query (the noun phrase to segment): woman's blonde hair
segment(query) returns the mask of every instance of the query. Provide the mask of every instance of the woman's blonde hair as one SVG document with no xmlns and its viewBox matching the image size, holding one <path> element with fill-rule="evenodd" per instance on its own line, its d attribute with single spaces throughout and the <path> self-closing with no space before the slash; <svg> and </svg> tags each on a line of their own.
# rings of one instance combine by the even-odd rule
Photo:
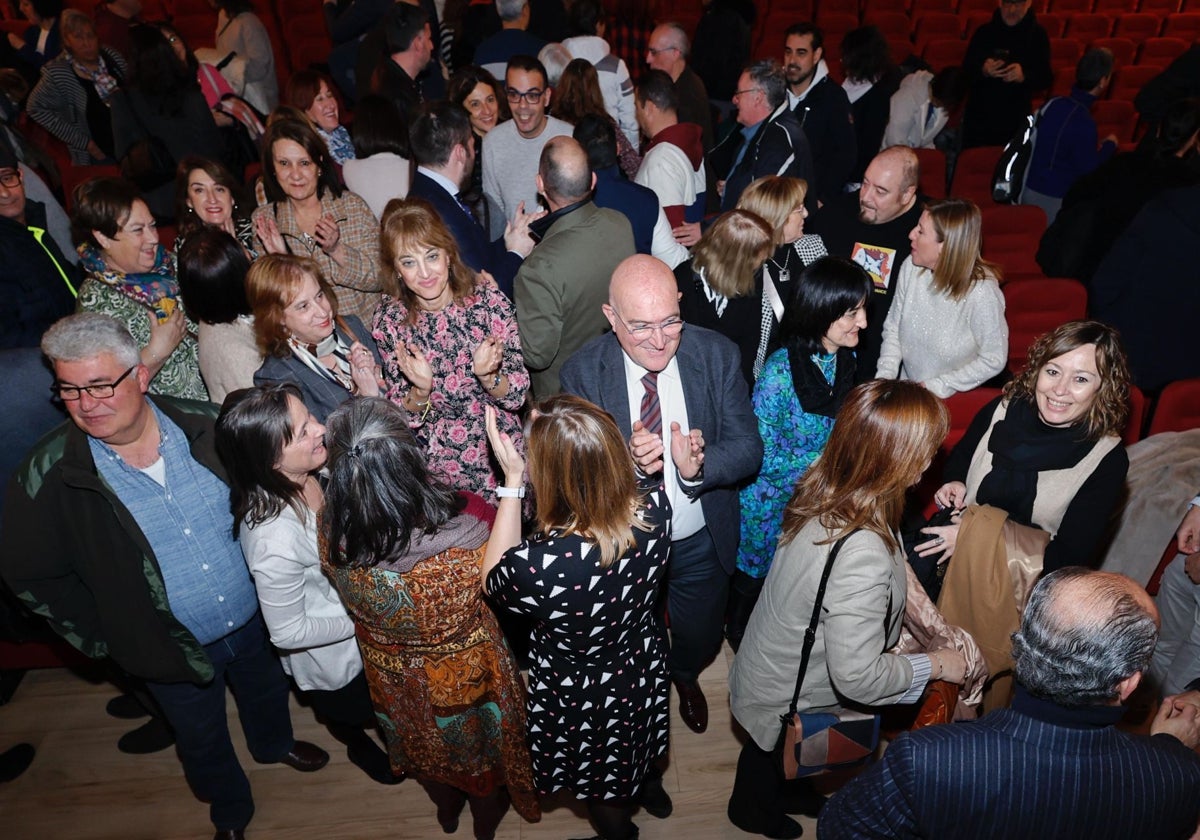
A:
<svg viewBox="0 0 1200 840">
<path fill-rule="evenodd" d="M 1131 376 L 1124 347 L 1117 330 L 1098 321 L 1076 320 L 1064 324 L 1054 330 L 1040 336 L 1029 348 L 1025 368 L 1004 387 L 1005 399 L 1021 398 L 1036 406 L 1036 385 L 1042 370 L 1050 361 L 1090 343 L 1096 347 L 1096 363 L 1100 386 L 1083 422 L 1087 437 L 1092 440 L 1123 433 L 1129 414 Z"/>
<path fill-rule="evenodd" d="M 949 428 L 949 415 L 944 403 L 924 387 L 909 381 L 876 379 L 851 389 L 837 417 L 824 451 L 797 484 L 784 513 L 781 543 L 789 543 L 810 520 L 816 519 L 831 532 L 830 541 L 857 528 L 877 534 L 892 551 L 900 548 L 894 532 L 900 523 L 906 490 L 917 482 L 945 438 Z"/>
<path fill-rule="evenodd" d="M 254 317 L 254 327 L 257 346 L 264 356 L 286 357 L 290 352 L 288 344 L 289 332 L 285 324 L 285 311 L 295 298 L 306 274 L 314 278 L 329 304 L 333 318 L 337 318 L 337 301 L 331 286 L 325 278 L 318 263 L 307 257 L 285 254 L 267 254 L 254 261 L 246 275 L 246 296 Z"/>
<path fill-rule="evenodd" d="M 747 210 L 735 209 L 724 214 L 706 231 L 695 247 L 692 265 L 695 272 L 704 272 L 704 280 L 711 289 L 729 298 L 743 297 L 753 293 L 755 273 L 772 253 L 774 246 L 774 234 L 770 226 L 763 218 Z"/>
<path fill-rule="evenodd" d="M 737 208 L 754 213 L 766 221 L 774 230 L 774 241 L 777 246 L 783 244 L 783 230 L 789 216 L 796 208 L 803 205 L 807 194 L 807 182 L 802 179 L 786 176 L 765 176 L 750 183 L 743 192 L 737 204 Z"/>
<path fill-rule="evenodd" d="M 475 288 L 477 281 L 476 274 L 463 263 L 456 241 L 432 205 L 425 199 L 416 196 L 405 199 L 391 199 L 386 206 L 381 221 L 380 247 L 383 290 L 404 305 L 407 311 L 406 323 L 413 324 L 418 314 L 417 297 L 399 277 L 396 261 L 400 254 L 411 252 L 419 246 L 440 250 L 446 255 L 450 271 L 449 284 L 454 302 L 460 302 Z"/>
<path fill-rule="evenodd" d="M 536 498 L 536 517 L 539 529 L 544 533 L 556 530 L 569 534 L 577 534 L 595 543 L 600 551 L 600 567 L 608 567 L 634 545 L 633 529 L 649 530 L 650 526 L 639 518 L 638 511 L 641 503 L 630 453 L 612 417 L 596 405 L 574 395 L 560 394 L 541 401 L 533 410 L 526 435 L 529 457 L 530 482 Z"/>
<path fill-rule="evenodd" d="M 973 282 L 992 277 L 999 281 L 1001 274 L 999 267 L 981 257 L 982 235 L 981 213 L 975 202 L 962 198 L 947 198 L 928 201 L 924 208 L 929 217 L 934 233 L 943 245 L 933 273 L 933 288 L 956 300 L 964 298 Z"/>
</svg>

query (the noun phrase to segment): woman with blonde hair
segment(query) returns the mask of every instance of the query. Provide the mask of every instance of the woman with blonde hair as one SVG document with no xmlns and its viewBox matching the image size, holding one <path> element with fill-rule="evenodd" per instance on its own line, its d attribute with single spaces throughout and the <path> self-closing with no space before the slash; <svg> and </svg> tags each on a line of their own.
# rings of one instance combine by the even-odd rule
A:
<svg viewBox="0 0 1200 840">
<path fill-rule="evenodd" d="M 630 815 L 639 804 L 660 819 L 672 811 L 657 762 L 666 756 L 669 735 L 667 645 L 655 608 L 669 553 L 669 505 L 661 480 L 638 483 L 631 455 L 612 417 L 591 402 L 562 393 L 536 405 L 528 429 L 529 476 L 536 500 L 536 533 L 522 542 L 520 508 L 525 464 L 511 437 L 498 429 L 495 409 L 487 408 L 488 435 L 505 477 L 498 512 L 482 567 L 483 588 L 496 607 L 527 615 L 534 620 L 529 681 L 529 733 L 536 784 L 543 795 L 566 789 L 584 801 L 600 838 L 624 840 L 638 836 Z M 564 741 L 561 733 L 577 733 Z"/>
<path fill-rule="evenodd" d="M 484 406 L 497 408 L 500 426 L 523 448 L 519 413 L 531 380 L 524 366 L 513 306 L 486 273 L 476 274 L 463 264 L 454 238 L 429 202 L 416 197 L 388 202 L 382 221 L 382 260 L 386 268 L 385 291 L 373 321 L 373 334 L 382 354 L 385 395 L 408 411 L 412 430 L 424 447 L 431 470 L 455 489 L 473 492 L 493 503 L 498 480 L 489 456 L 484 421 Z"/>
<path fill-rule="evenodd" d="M 339 316 L 336 299 L 318 264 L 309 258 L 284 254 L 267 254 L 254 262 L 246 276 L 246 295 L 252 311 L 255 340 L 265 360 L 254 376 L 255 385 L 292 381 L 300 388 L 304 404 L 322 424 L 331 411 L 353 396 L 378 396 L 380 392 L 379 354 L 374 342 L 361 321 L 354 315 Z"/>
<path fill-rule="evenodd" d="M 800 837 L 801 826 L 784 813 L 782 769 L 777 746 L 781 733 L 780 715 L 788 711 L 801 661 L 801 641 L 808 627 L 820 581 L 832 551 L 837 551 L 827 585 L 797 711 L 836 711 L 846 703 L 874 708 L 917 701 L 932 678 L 961 684 L 968 667 L 963 655 L 951 648 L 905 655 L 887 652 L 898 643 L 907 596 L 906 561 L 898 530 L 907 489 L 918 482 L 948 430 L 948 411 L 927 389 L 913 383 L 877 380 L 855 387 L 847 396 L 822 455 L 799 481 L 785 510 L 779 547 L 730 674 L 731 711 L 750 736 L 741 752 L 727 815 L 741 830 L 773 837 Z"/>
<path fill-rule="evenodd" d="M 393 773 L 415 776 L 437 806 L 437 819 L 444 833 L 455 833 L 463 807 L 470 802 L 475 840 L 491 840 L 510 802 L 525 821 L 540 819 L 525 734 L 524 691 L 517 663 L 479 587 L 479 570 L 488 545 L 492 509 L 473 494 L 456 493 L 431 474 L 403 410 L 384 399 L 360 399 L 342 406 L 329 417 L 327 432 L 329 478 L 318 526 L 323 569 L 336 587 L 354 623 L 370 693 L 387 745 Z"/>
<path fill-rule="evenodd" d="M 677 266 L 674 271 L 680 294 L 680 315 L 685 322 L 717 331 L 738 345 L 742 361 L 742 373 L 751 387 L 772 347 L 777 324 L 772 305 L 763 290 L 761 268 L 774 248 L 775 235 L 769 223 L 754 213 L 740 208 L 724 213 L 704 234 L 693 251 L 693 257 Z"/>
<path fill-rule="evenodd" d="M 999 268 L 981 257 L 981 215 L 978 206 L 965 198 L 930 200 L 910 236 L 912 252 L 899 269 L 895 295 L 883 327 L 882 346 L 876 374 L 880 378 L 902 378 L 920 382 L 941 398 L 982 385 L 1003 370 L 1008 356 L 1008 330 L 1004 315 L 1004 299 L 999 287 Z"/>
<path fill-rule="evenodd" d="M 778 291 L 780 302 L 776 314 L 776 321 L 782 321 L 783 301 L 787 301 L 790 282 L 801 270 L 829 253 L 820 235 L 804 233 L 804 222 L 809 213 L 804 205 L 809 185 L 802 179 L 785 176 L 766 176 L 752 182 L 741 195 L 736 207 L 756 214 L 774 228 L 775 251 L 764 264 L 764 286 L 769 279 Z"/>
</svg>

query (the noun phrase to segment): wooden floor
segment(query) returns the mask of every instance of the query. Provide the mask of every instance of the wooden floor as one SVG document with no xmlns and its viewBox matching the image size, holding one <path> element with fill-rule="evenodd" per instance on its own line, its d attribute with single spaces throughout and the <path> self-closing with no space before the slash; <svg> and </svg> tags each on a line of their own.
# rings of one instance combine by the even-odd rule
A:
<svg viewBox="0 0 1200 840">
<path fill-rule="evenodd" d="M 139 723 L 108 718 L 103 707 L 116 692 L 108 683 L 90 683 L 64 668 L 29 672 L 11 701 L 0 708 L 0 752 L 21 740 L 33 743 L 38 751 L 32 767 L 16 781 L 0 786 L 0 835 L 4 840 L 118 838 L 197 840 L 213 836 L 206 806 L 192 797 L 173 749 L 146 756 L 123 755 L 115 747 L 118 737 Z M 434 808 L 420 787 L 410 780 L 394 787 L 377 786 L 347 761 L 344 750 L 293 698 L 292 715 L 297 737 L 315 742 L 331 752 L 330 765 L 315 774 L 303 775 L 287 767 L 254 765 L 245 749 L 231 699 L 228 710 L 241 762 L 250 778 L 258 810 L 246 833 L 251 840 L 293 840 L 297 838 L 446 838 L 435 820 Z M 674 815 L 663 821 L 640 812 L 635 817 L 644 840 L 667 838 L 710 840 L 750 837 L 728 823 L 725 810 L 740 744 L 729 715 L 726 679 L 732 652 L 726 647 L 700 678 L 710 705 L 710 726 L 704 735 L 693 734 L 679 719 L 672 691 L 671 758 L 664 785 L 675 801 Z M 580 808 L 571 799 L 547 802 L 541 823 L 527 824 L 510 810 L 497 833 L 498 840 L 578 838 L 594 834 Z M 470 821 L 465 818 L 455 838 L 471 839 Z M 815 836 L 814 820 L 799 818 L 809 839 Z"/>
</svg>

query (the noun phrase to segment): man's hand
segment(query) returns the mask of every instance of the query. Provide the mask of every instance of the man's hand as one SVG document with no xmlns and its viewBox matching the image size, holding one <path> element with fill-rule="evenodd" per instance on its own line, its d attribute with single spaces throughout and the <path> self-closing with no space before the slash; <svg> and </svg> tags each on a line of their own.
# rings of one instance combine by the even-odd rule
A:
<svg viewBox="0 0 1200 840">
<path fill-rule="evenodd" d="M 670 426 L 672 459 L 681 478 L 688 481 L 694 480 L 703 468 L 704 454 L 704 443 L 702 431 L 694 428 L 685 435 L 682 431 L 679 422 L 672 422 Z"/>
<path fill-rule="evenodd" d="M 1200 507 L 1189 507 L 1177 530 L 1176 536 L 1180 552 L 1186 554 L 1194 554 L 1200 550 Z"/>
<path fill-rule="evenodd" d="M 1196 749 L 1200 744 L 1200 692 L 1190 691 L 1182 694 L 1171 696 L 1164 699 L 1159 711 L 1151 725 L 1151 735 L 1168 734 L 1175 737 L 1190 749 Z"/>
<path fill-rule="evenodd" d="M 504 235 L 505 246 L 507 250 L 515 252 L 523 258 L 528 256 L 536 244 L 530 234 L 529 227 L 530 223 L 545 216 L 544 210 L 531 213 L 524 213 L 524 200 L 518 206 L 513 218 L 507 223 Z"/>
<path fill-rule="evenodd" d="M 662 437 L 647 431 L 640 420 L 636 420 L 633 424 L 629 445 L 630 451 L 636 466 L 643 475 L 652 475 L 662 472 L 664 465 L 664 447 Z"/>
</svg>

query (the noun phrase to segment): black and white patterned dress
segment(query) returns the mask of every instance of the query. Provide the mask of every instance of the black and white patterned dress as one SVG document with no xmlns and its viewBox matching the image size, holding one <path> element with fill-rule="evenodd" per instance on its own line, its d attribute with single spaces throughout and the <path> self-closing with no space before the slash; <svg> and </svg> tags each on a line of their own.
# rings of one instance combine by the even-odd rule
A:
<svg viewBox="0 0 1200 840">
<path fill-rule="evenodd" d="M 636 545 L 606 569 L 600 567 L 597 547 L 577 535 L 541 534 L 509 550 L 487 578 L 487 590 L 496 606 L 531 616 L 536 620 L 532 639 L 527 722 L 536 783 L 542 794 L 567 789 L 581 799 L 628 799 L 638 795 L 648 766 L 667 752 L 669 729 L 667 646 L 664 630 L 655 617 L 655 604 L 670 552 L 670 508 L 661 485 L 646 493 L 644 519 L 654 526 L 650 531 L 634 530 Z"/>
</svg>

